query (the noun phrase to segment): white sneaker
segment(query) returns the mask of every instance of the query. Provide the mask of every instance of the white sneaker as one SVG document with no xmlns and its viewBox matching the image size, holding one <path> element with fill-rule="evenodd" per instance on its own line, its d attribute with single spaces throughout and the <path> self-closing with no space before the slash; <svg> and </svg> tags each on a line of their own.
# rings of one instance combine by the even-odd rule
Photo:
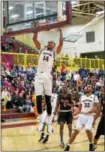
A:
<svg viewBox="0 0 105 152">
<path fill-rule="evenodd" d="M 41 132 L 44 126 L 44 124 L 42 123 L 40 123 L 38 129 L 37 128 L 38 132 Z"/>
<path fill-rule="evenodd" d="M 50 133 L 50 134 L 54 132 L 53 128 L 51 124 L 49 124 L 48 127 L 48 133 Z"/>
</svg>

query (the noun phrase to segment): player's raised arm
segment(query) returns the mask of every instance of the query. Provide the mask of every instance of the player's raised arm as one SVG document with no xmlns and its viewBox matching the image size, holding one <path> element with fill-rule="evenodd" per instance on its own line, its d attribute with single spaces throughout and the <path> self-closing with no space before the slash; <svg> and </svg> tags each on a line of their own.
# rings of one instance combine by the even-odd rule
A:
<svg viewBox="0 0 105 152">
<path fill-rule="evenodd" d="M 60 52 L 61 52 L 63 44 L 63 36 L 61 28 L 60 31 L 59 29 L 60 33 L 59 46 L 58 44 L 56 51 L 58 55 Z"/>
<path fill-rule="evenodd" d="M 42 49 L 41 48 L 41 43 L 39 42 L 37 38 L 38 38 L 38 32 L 35 32 L 33 36 L 33 40 L 35 45 L 38 50 Z"/>
</svg>

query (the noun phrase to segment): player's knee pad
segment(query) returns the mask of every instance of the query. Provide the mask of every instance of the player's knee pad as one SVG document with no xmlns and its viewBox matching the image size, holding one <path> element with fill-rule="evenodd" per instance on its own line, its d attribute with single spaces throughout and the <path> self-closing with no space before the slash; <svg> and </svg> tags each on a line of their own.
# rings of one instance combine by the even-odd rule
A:
<svg viewBox="0 0 105 152">
<path fill-rule="evenodd" d="M 47 108 L 47 114 L 50 115 L 52 114 L 52 110 L 51 101 L 51 96 L 45 95 L 45 97 Z"/>
<path fill-rule="evenodd" d="M 39 114 L 42 114 L 42 96 L 40 95 L 38 96 L 36 96 L 36 102 L 37 110 Z"/>
</svg>

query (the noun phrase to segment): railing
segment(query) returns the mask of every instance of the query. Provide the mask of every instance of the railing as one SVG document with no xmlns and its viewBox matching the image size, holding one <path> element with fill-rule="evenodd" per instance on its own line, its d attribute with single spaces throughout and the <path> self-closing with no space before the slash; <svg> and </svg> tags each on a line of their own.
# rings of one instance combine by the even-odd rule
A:
<svg viewBox="0 0 105 152">
<path fill-rule="evenodd" d="M 94 59 L 82 58 L 78 58 L 66 57 L 58 56 L 57 59 L 54 64 L 58 66 L 56 67 L 62 67 L 60 66 L 64 65 L 68 68 L 73 69 L 77 69 L 81 66 L 83 66 L 85 68 L 91 69 L 96 68 L 94 69 L 104 68 L 104 60 L 100 59 Z M 7 62 L 11 64 L 11 65 L 15 64 L 24 65 L 22 66 L 27 66 L 29 63 L 33 66 L 37 66 L 38 62 L 38 60 L 39 56 L 34 54 L 30 54 L 14 53 L 8 53 L 2 52 L 1 55 L 1 59 L 2 63 L 7 63 Z"/>
</svg>

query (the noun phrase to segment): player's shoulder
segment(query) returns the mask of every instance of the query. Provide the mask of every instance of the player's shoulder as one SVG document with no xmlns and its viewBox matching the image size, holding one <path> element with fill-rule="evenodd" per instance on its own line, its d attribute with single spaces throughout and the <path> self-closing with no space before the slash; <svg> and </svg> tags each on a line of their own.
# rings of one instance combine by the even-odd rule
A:
<svg viewBox="0 0 105 152">
<path fill-rule="evenodd" d="M 42 47 L 39 51 L 39 55 L 40 54 L 47 50 L 47 48 L 46 47 Z"/>
<path fill-rule="evenodd" d="M 97 96 L 93 94 L 91 94 L 90 98 L 94 98 L 92 99 L 97 98 Z"/>
<path fill-rule="evenodd" d="M 80 98 L 86 98 L 87 97 L 84 93 L 83 96 L 82 94 Z"/>
</svg>

